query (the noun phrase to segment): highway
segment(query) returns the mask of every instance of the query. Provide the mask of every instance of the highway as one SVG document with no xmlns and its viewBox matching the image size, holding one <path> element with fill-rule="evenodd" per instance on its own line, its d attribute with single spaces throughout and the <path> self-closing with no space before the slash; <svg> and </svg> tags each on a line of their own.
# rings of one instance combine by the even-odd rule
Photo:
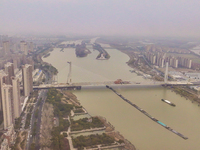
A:
<svg viewBox="0 0 200 150">
<path fill-rule="evenodd" d="M 43 90 L 45 91 L 42 93 L 42 99 L 41 103 L 39 107 L 38 118 L 38 120 L 36 128 L 36 137 L 35 135 L 36 143 L 36 149 L 40 150 L 38 149 L 40 149 L 39 140 L 40 142 L 40 129 L 41 123 L 42 109 L 44 104 L 47 97 L 46 94 L 47 96 L 47 90 Z"/>
<path fill-rule="evenodd" d="M 26 149 L 29 150 L 32 143 L 35 143 L 35 148 L 38 150 L 40 149 L 39 141 L 40 139 L 40 130 L 41 120 L 43 104 L 44 104 L 47 97 L 47 92 L 49 91 L 45 89 L 41 89 L 43 90 L 38 91 L 38 95 L 37 102 L 35 103 L 33 112 L 31 118 L 30 126 L 30 130 L 28 136 Z M 50 73 L 48 73 L 44 72 L 45 76 L 46 76 L 46 80 L 45 83 L 47 84 L 52 82 L 51 76 Z M 37 119 L 36 127 L 36 135 L 34 136 L 32 135 L 33 133 L 34 124 Z M 38 108 L 38 114 L 37 118 L 36 118 L 35 114 L 37 110 Z M 40 100 L 41 98 L 41 102 Z"/>
<path fill-rule="evenodd" d="M 36 141 L 36 145 L 38 148 L 39 138 L 38 140 L 40 130 L 41 116 L 42 108 L 44 103 L 46 99 L 46 96 L 47 90 L 41 90 L 38 96 L 37 101 L 34 106 L 33 112 L 31 117 L 30 126 L 30 134 L 28 136 L 27 143 L 28 141 L 27 146 L 27 150 L 29 149 L 31 144 L 32 144 L 35 139 Z M 37 119 L 38 117 L 38 120 L 36 126 L 36 135 L 35 137 L 32 135 L 33 133 L 34 124 Z M 39 108 L 38 115 L 38 116 L 36 119 L 35 113 L 38 108 Z M 41 100 L 40 105 L 39 102 L 40 98 Z"/>
</svg>

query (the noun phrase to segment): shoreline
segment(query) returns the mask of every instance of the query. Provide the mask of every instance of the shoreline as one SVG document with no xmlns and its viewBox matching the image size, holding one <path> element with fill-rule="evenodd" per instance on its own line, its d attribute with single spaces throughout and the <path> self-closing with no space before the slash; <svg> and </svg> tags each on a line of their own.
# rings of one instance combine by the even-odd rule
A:
<svg viewBox="0 0 200 150">
<path fill-rule="evenodd" d="M 169 89 L 173 92 L 175 92 L 175 93 L 180 95 L 182 97 L 186 98 L 187 101 L 188 99 L 193 103 L 195 102 L 199 107 L 200 105 L 200 98 L 195 94 L 188 90 L 187 91 L 187 87 L 182 87 L 184 88 L 179 87 L 179 88 L 174 87 L 170 88 L 164 87 L 168 89 Z M 131 62 L 135 59 L 134 58 L 130 53 L 130 52 L 125 51 L 117 49 L 118 50 L 123 53 L 129 56 L 129 60 L 126 62 L 128 66 L 132 68 L 133 69 L 135 69 L 134 65 L 133 65 L 129 62 Z M 178 89 L 193 95 L 195 97 L 189 96 L 187 96 L 180 93 L 182 92 L 177 92 L 176 88 L 177 89 Z"/>
<path fill-rule="evenodd" d="M 129 141 L 128 140 L 124 138 L 124 136 L 119 133 L 121 132 L 116 131 L 114 126 L 109 122 L 106 119 L 106 118 L 99 116 L 95 116 L 97 117 L 104 123 L 104 127 L 100 128 L 89 129 L 87 130 L 81 131 L 83 130 L 79 131 L 71 131 L 73 132 L 69 134 L 73 134 L 77 132 L 78 133 L 84 133 L 89 131 L 93 132 L 91 131 L 105 130 L 105 134 L 106 134 L 112 137 L 117 141 L 121 140 L 124 141 L 124 148 L 132 150 L 136 150 L 135 146 Z M 71 99 L 69 100 L 74 102 L 72 103 L 77 103 L 77 97 L 72 93 L 74 92 L 69 92 L 65 93 L 66 92 L 64 91 L 60 92 L 66 94 L 64 94 L 65 98 L 66 96 Z M 80 107 L 81 105 L 83 110 L 84 108 L 85 114 L 89 114 L 87 115 L 91 116 L 87 111 L 81 104 L 80 102 L 79 105 Z M 123 145 L 119 145 L 120 148 Z M 74 115 L 76 115 L 75 113 Z M 102 148 L 103 150 L 103 147 Z"/>
</svg>

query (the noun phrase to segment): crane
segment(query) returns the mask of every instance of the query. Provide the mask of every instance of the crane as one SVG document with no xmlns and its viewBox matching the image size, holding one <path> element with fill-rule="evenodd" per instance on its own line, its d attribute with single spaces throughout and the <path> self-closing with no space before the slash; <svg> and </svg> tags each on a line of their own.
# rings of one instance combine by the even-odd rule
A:
<svg viewBox="0 0 200 150">
<path fill-rule="evenodd" d="M 71 62 L 67 62 L 69 65 L 69 71 L 67 79 L 67 84 L 71 84 L 72 83 L 71 74 L 71 65 L 72 63 Z"/>
</svg>

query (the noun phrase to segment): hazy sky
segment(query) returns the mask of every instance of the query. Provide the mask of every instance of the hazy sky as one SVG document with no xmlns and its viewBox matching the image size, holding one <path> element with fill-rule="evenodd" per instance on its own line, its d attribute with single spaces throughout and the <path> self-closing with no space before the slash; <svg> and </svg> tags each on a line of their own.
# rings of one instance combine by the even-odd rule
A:
<svg viewBox="0 0 200 150">
<path fill-rule="evenodd" d="M 61 33 L 65 34 L 69 33 L 84 34 L 119 35 L 159 35 L 163 36 L 167 35 L 188 36 L 200 36 L 200 0 L 0 0 L 0 33 L 12 32 L 35 33 Z"/>
</svg>

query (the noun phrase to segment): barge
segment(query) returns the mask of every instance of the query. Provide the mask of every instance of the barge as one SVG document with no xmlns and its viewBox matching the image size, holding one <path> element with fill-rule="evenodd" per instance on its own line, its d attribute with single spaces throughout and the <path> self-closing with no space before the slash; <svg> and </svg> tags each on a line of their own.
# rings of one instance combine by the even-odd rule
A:
<svg viewBox="0 0 200 150">
<path fill-rule="evenodd" d="M 176 105 L 173 103 L 167 100 L 163 99 L 160 100 L 170 105 L 175 107 Z"/>
<path fill-rule="evenodd" d="M 144 110 L 139 107 L 135 104 L 132 103 L 132 102 L 125 98 L 115 90 L 111 87 L 107 85 L 106 84 L 106 88 L 110 89 L 111 90 L 116 94 L 123 100 L 131 105 L 141 112 L 149 118 L 163 127 L 168 130 L 172 132 L 182 138 L 186 140 L 189 138 L 180 133 L 174 130 L 165 124 L 160 121 L 149 114 Z M 169 102 L 168 100 L 166 103 Z"/>
</svg>

